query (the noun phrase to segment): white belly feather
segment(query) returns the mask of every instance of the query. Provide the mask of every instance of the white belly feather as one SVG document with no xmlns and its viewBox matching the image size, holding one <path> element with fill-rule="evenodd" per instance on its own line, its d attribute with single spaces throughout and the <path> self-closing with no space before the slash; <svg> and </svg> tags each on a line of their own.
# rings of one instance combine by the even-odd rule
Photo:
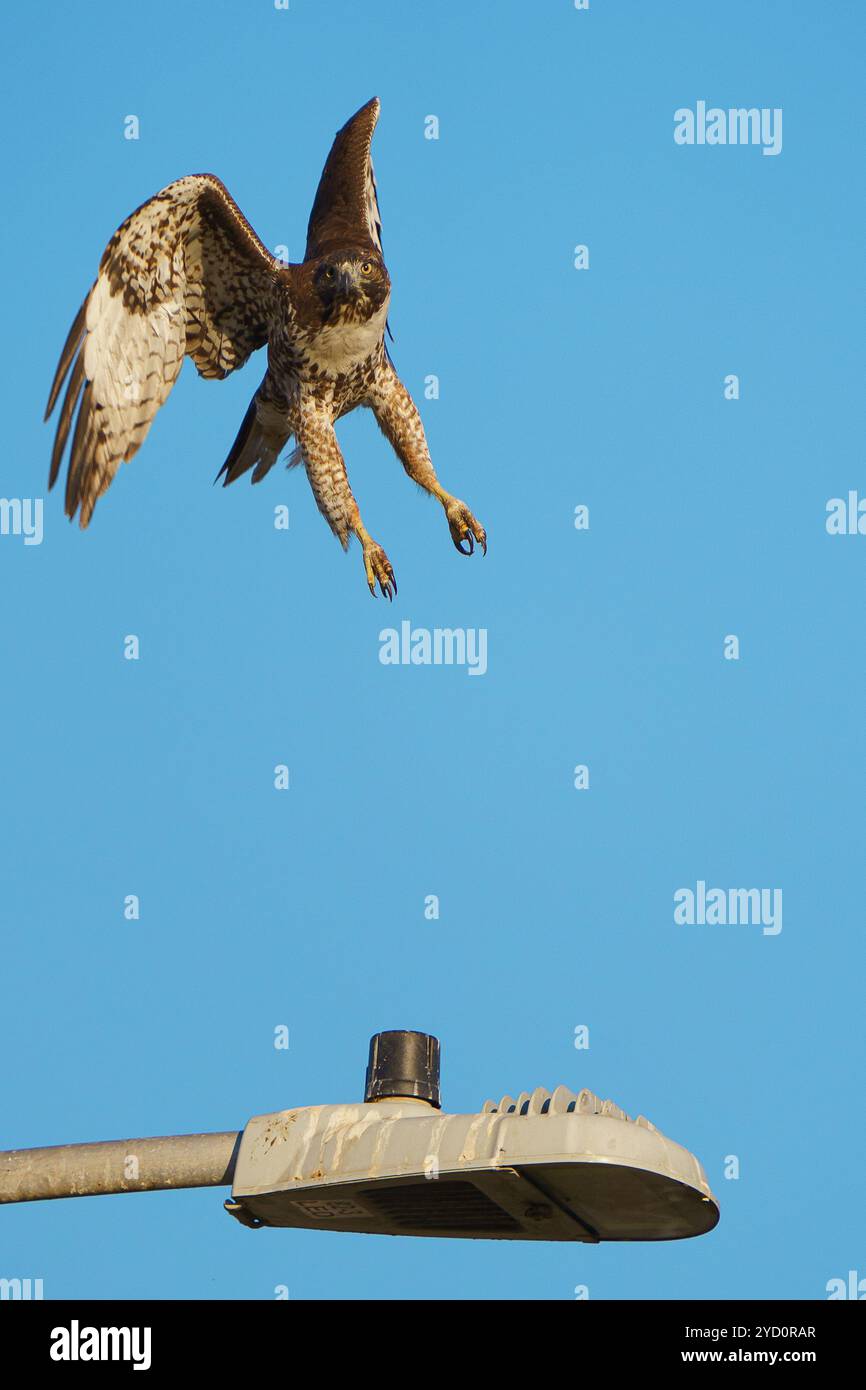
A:
<svg viewBox="0 0 866 1390">
<path fill-rule="evenodd" d="M 324 326 L 309 344 L 307 351 L 308 358 L 318 369 L 330 375 L 342 375 L 365 361 L 376 348 L 383 335 L 387 316 L 387 303 L 365 323 L 340 323 Z"/>
</svg>

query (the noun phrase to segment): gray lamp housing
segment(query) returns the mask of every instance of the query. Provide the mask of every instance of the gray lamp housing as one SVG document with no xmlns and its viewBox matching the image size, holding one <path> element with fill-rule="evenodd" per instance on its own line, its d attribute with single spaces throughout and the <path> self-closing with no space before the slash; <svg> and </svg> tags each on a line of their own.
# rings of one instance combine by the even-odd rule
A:
<svg viewBox="0 0 866 1390">
<path fill-rule="evenodd" d="M 292 1109 L 251 1118 L 242 1135 L 228 1210 L 246 1225 L 420 1236 L 589 1242 L 676 1239 L 707 1233 L 718 1223 L 719 1209 L 700 1163 L 689 1151 L 665 1137 L 644 1116 L 632 1121 L 620 1108 L 584 1089 L 578 1094 L 562 1087 L 486 1103 L 477 1114 L 443 1114 L 422 1099 L 393 1099 Z M 415 1041 L 410 1050 L 426 1066 L 431 1053 Z M 438 1100 L 438 1078 L 424 1072 Z"/>
</svg>

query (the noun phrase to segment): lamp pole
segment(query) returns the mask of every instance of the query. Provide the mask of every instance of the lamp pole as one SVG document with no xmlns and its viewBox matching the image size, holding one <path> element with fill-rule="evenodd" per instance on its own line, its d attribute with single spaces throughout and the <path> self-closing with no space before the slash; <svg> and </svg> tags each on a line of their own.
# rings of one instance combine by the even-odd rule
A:
<svg viewBox="0 0 866 1390">
<path fill-rule="evenodd" d="M 57 1146 L 0 1152 L 0 1204 L 132 1192 L 227 1186 L 232 1184 L 241 1131 L 131 1139 Z"/>
</svg>

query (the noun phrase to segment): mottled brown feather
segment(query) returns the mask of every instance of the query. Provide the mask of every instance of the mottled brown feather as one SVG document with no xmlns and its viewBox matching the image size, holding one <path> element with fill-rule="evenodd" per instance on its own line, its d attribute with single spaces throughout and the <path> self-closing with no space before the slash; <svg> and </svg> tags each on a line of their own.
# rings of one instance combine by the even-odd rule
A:
<svg viewBox="0 0 866 1390">
<path fill-rule="evenodd" d="M 220 180 L 206 173 L 179 180 L 145 202 L 120 225 L 103 252 L 96 283 L 80 309 L 67 337 L 50 392 L 46 419 L 52 412 L 71 366 L 72 372 L 58 423 L 50 465 L 49 486 L 57 480 L 78 400 L 86 381 L 73 436 L 65 508 L 71 517 L 79 506 L 81 526 L 87 525 L 97 498 L 106 490 L 122 461 L 133 457 L 176 379 L 185 354 L 191 357 L 202 376 L 222 379 L 267 342 L 277 274 L 281 266 L 262 243 Z"/>
<path fill-rule="evenodd" d="M 320 180 L 309 221 L 305 257 L 307 261 L 344 247 L 382 247 L 377 238 L 378 210 L 372 227 L 368 199 L 371 182 L 375 191 L 370 158 L 371 143 L 380 108 L 379 98 L 372 98 L 342 128 L 335 137 Z"/>
</svg>

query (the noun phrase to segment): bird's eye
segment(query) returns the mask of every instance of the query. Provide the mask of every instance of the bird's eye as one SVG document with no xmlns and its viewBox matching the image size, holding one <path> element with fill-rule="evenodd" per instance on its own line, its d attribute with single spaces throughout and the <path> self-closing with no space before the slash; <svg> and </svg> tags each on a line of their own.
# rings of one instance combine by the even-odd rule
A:
<svg viewBox="0 0 866 1390">
<path fill-rule="evenodd" d="M 373 273 L 373 263 L 369 260 L 362 263 L 360 268 L 363 275 L 368 276 Z"/>
<path fill-rule="evenodd" d="M 324 278 L 329 281 L 334 279 L 335 272 L 333 268 L 329 266 L 324 268 Z"/>
</svg>

